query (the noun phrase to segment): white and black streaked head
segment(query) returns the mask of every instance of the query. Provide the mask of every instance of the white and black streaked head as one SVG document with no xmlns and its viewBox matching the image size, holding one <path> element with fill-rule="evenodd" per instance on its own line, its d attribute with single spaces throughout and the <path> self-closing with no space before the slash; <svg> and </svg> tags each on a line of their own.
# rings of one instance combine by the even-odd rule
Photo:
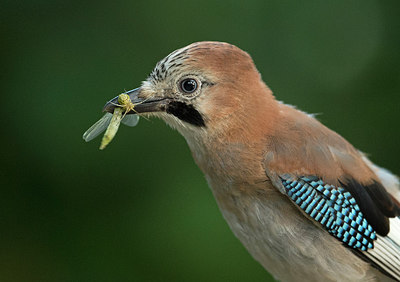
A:
<svg viewBox="0 0 400 282">
<path fill-rule="evenodd" d="M 141 87 L 127 92 L 130 96 L 133 103 L 137 103 L 132 113 L 154 115 L 164 119 L 167 123 L 181 131 L 190 131 L 209 128 L 209 126 L 215 126 L 228 118 L 247 102 L 246 92 L 248 92 L 247 85 L 261 84 L 260 77 L 249 55 L 235 46 L 226 43 L 214 42 L 198 42 L 177 50 L 158 62 L 154 69 L 143 83 Z M 113 98 L 105 107 L 106 111 L 113 112 L 115 102 Z"/>
</svg>

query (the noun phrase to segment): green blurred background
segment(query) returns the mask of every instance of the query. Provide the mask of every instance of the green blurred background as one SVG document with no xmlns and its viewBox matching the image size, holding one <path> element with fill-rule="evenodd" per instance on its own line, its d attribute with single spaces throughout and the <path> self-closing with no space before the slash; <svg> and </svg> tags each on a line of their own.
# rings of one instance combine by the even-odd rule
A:
<svg viewBox="0 0 400 282">
<path fill-rule="evenodd" d="M 371 160 L 400 174 L 398 130 L 400 95 L 400 1 L 279 1 L 259 0 L 219 2 L 213 1 L 84 1 L 18 1 L 4 0 L 0 2 L 1 66 L 1 112 L 0 281 L 272 281 L 271 276 L 250 256 L 231 232 L 221 215 L 202 174 L 195 165 L 184 139 L 159 120 L 142 120 L 136 128 L 121 127 L 116 138 L 105 151 L 98 151 L 100 138 L 86 144 L 82 139 L 83 132 L 102 116 L 101 109 L 107 100 L 126 90 L 138 87 L 159 60 L 172 51 L 195 41 L 212 40 L 231 42 L 250 53 L 263 77 L 279 99 L 312 113 L 323 113 L 318 119 L 344 136 L 358 148 L 370 154 Z"/>
</svg>

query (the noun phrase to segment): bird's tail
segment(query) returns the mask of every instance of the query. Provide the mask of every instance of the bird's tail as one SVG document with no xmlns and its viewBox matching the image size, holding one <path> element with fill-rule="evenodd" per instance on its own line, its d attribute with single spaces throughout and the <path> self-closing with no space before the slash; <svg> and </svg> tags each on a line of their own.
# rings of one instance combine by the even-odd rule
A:
<svg viewBox="0 0 400 282">
<path fill-rule="evenodd" d="M 396 218 L 390 218 L 390 233 L 386 236 L 378 236 L 377 240 L 374 243 L 374 248 L 362 253 L 375 267 L 388 274 L 397 281 L 400 281 L 400 220 L 397 216 Z"/>
<path fill-rule="evenodd" d="M 393 277 L 395 280 L 400 281 L 400 217 L 396 217 L 394 218 L 390 218 L 390 232 L 385 236 L 378 236 L 377 240 L 374 243 L 374 248 L 369 250 L 363 254 L 377 267 Z M 399 178 L 386 169 L 377 166 L 364 157 L 366 162 L 379 178 L 382 184 L 390 194 L 395 202 L 397 202 L 400 206 L 400 183 Z"/>
</svg>

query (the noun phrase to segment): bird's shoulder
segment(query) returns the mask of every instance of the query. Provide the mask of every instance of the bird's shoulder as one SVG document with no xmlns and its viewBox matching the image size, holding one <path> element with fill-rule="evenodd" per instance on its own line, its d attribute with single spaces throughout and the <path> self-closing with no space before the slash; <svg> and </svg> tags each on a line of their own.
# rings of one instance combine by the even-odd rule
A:
<svg viewBox="0 0 400 282">
<path fill-rule="evenodd" d="M 270 132 L 266 138 L 266 143 L 264 155 L 265 162 L 264 163 L 267 168 L 278 173 L 285 173 L 290 172 L 299 175 L 319 175 L 332 184 L 339 184 L 338 179 L 345 174 L 350 176 L 361 183 L 367 179 L 373 179 L 375 175 L 368 165 L 363 161 L 363 154 L 353 147 L 346 139 L 317 120 L 314 116 L 298 110 L 291 106 L 280 103 L 280 108 L 278 122 L 273 132 Z"/>
</svg>

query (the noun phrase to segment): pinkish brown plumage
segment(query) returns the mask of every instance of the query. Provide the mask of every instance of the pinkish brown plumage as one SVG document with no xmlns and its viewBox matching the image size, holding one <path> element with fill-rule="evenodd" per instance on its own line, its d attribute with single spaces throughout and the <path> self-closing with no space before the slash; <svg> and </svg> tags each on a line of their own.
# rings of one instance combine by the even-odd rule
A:
<svg viewBox="0 0 400 282">
<path fill-rule="evenodd" d="M 223 214 L 232 230 L 253 256 L 258 261 L 280 281 L 382 281 L 386 279 L 400 279 L 400 235 L 399 206 L 400 192 L 398 179 L 387 171 L 376 166 L 338 134 L 327 128 L 310 115 L 275 100 L 270 89 L 266 86 L 248 54 L 233 45 L 217 42 L 199 42 L 175 51 L 159 62 L 149 77 L 140 88 L 132 92 L 131 97 L 134 103 L 141 102 L 135 109 L 140 114 L 158 116 L 175 128 L 185 137 L 197 164 L 203 172 Z M 113 108 L 111 102 L 105 109 L 112 112 Z"/>
</svg>

